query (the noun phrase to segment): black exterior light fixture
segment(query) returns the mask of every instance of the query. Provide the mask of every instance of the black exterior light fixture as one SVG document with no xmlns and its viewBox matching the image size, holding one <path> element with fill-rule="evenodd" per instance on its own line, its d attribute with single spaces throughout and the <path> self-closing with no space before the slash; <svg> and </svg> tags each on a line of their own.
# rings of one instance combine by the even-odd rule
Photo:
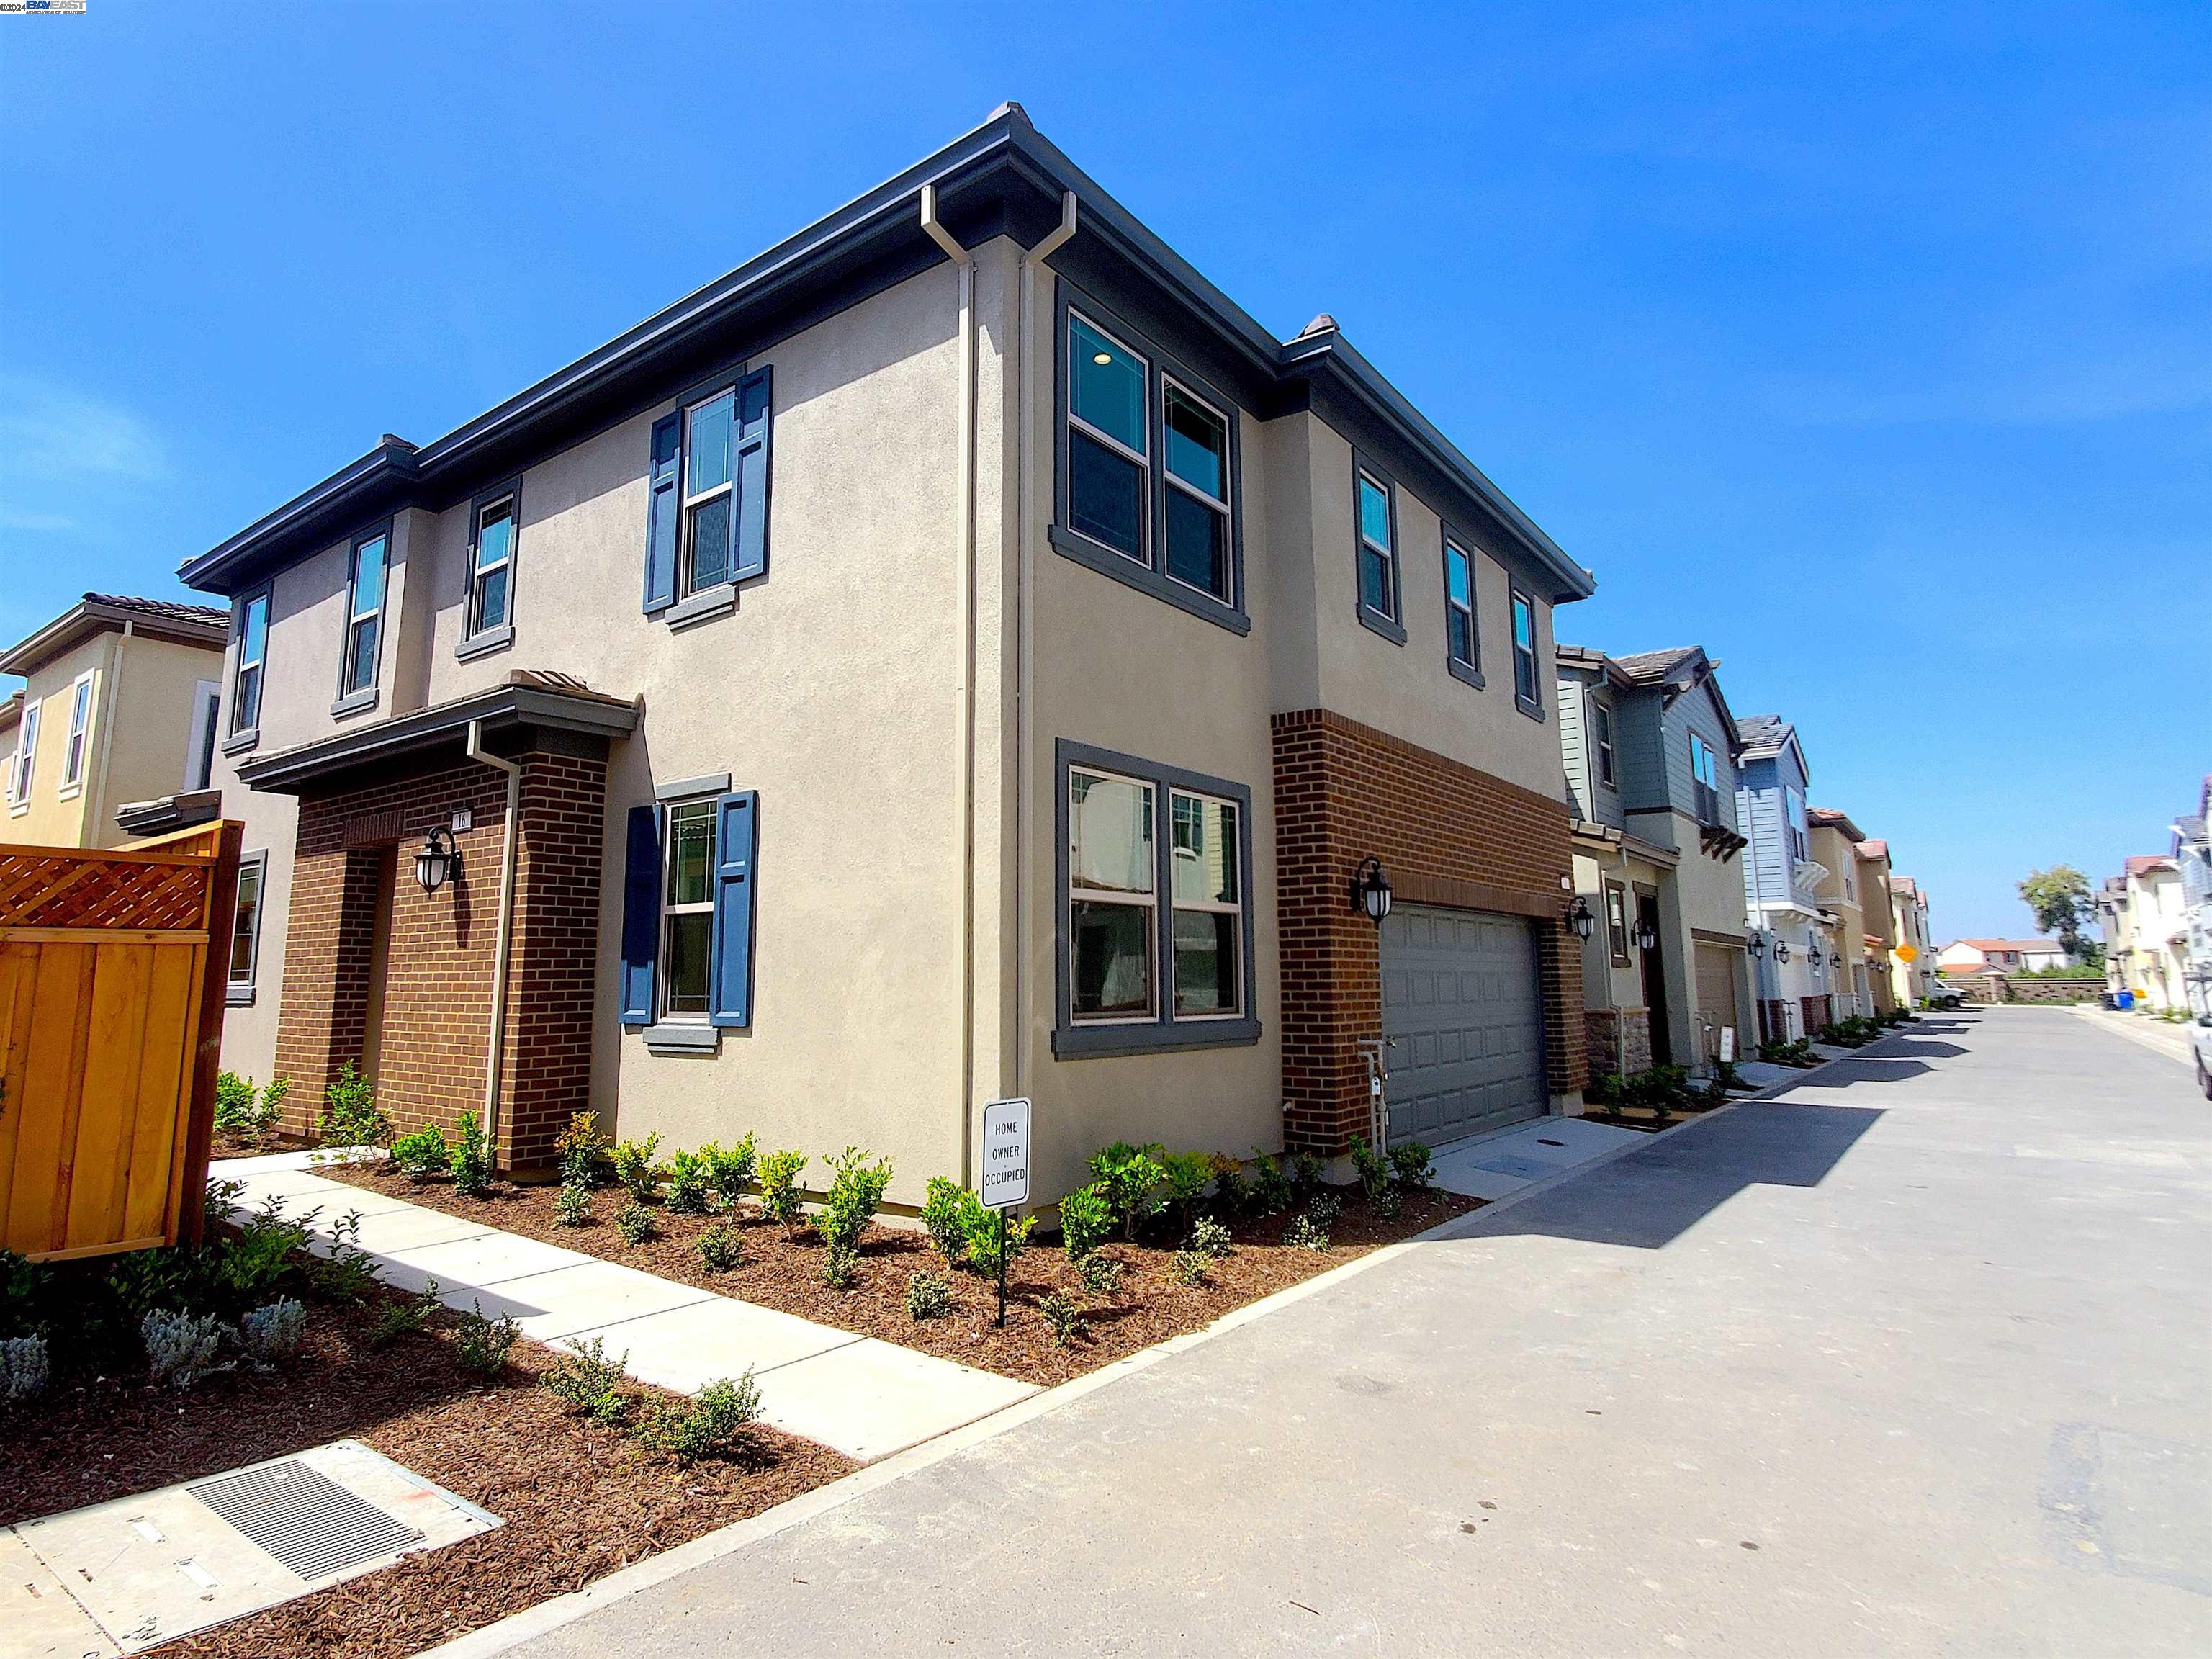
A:
<svg viewBox="0 0 2212 1659">
<path fill-rule="evenodd" d="M 458 876 L 461 864 L 460 855 L 450 833 L 441 826 L 430 830 L 415 860 L 415 873 L 418 883 L 426 892 L 434 893 L 451 878 Z"/>
<path fill-rule="evenodd" d="M 1786 963 L 1790 958 L 1790 950 L 1786 941 L 1778 941 L 1775 947 L 1775 954 L 1778 963 Z"/>
<path fill-rule="evenodd" d="M 1392 890 L 1378 858 L 1370 856 L 1364 860 L 1355 872 L 1351 883 L 1351 894 L 1353 909 L 1363 911 L 1378 927 L 1389 913 L 1392 902 Z"/>
<path fill-rule="evenodd" d="M 1594 927 L 1595 918 L 1588 905 L 1585 898 L 1578 895 L 1566 913 L 1566 919 L 1579 940 L 1588 940 L 1591 936 Z"/>
<path fill-rule="evenodd" d="M 1815 968 L 1819 967 L 1824 960 L 1823 955 L 1816 942 L 1809 948 L 1808 962 Z"/>
<path fill-rule="evenodd" d="M 1635 930 L 1634 938 L 1638 950 L 1648 951 L 1656 947 L 1658 938 L 1657 931 L 1648 918 L 1639 919 Z"/>
<path fill-rule="evenodd" d="M 1754 930 L 1747 939 L 1747 949 L 1753 960 L 1762 959 L 1765 954 L 1766 945 L 1764 935 Z"/>
</svg>

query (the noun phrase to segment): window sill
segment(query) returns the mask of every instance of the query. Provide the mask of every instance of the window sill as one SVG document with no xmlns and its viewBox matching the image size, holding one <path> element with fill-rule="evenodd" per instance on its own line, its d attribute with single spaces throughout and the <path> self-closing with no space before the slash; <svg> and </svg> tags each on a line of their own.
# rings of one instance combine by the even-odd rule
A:
<svg viewBox="0 0 2212 1659">
<path fill-rule="evenodd" d="M 1541 704 L 1516 695 L 1515 706 L 1523 714 L 1540 723 L 1545 721 L 1547 717 Z"/>
<path fill-rule="evenodd" d="M 21 802 L 11 803 L 9 809 L 10 817 L 20 817 L 27 814 L 30 808 L 30 802 L 27 799 Z"/>
<path fill-rule="evenodd" d="M 81 781 L 76 782 L 69 783 L 60 786 L 57 792 L 57 799 L 64 801 L 71 800 L 79 798 L 82 793 L 82 784 Z"/>
<path fill-rule="evenodd" d="M 457 644 L 454 653 L 457 661 L 469 661 L 508 647 L 513 644 L 514 630 L 512 623 L 495 628 L 463 640 Z"/>
<path fill-rule="evenodd" d="M 1168 576 L 1055 523 L 1047 527 L 1048 543 L 1063 556 L 1084 567 L 1238 635 L 1249 635 L 1251 626 L 1249 617 L 1232 605 Z"/>
<path fill-rule="evenodd" d="M 1455 658 L 1448 658 L 1448 670 L 1451 677 L 1478 690 L 1486 689 L 1486 679 L 1478 669 Z"/>
<path fill-rule="evenodd" d="M 667 1022 L 642 1028 L 643 1041 L 649 1052 L 659 1054 L 719 1054 L 720 1042 L 720 1030 L 709 1024 L 678 1022 Z"/>
<path fill-rule="evenodd" d="M 1401 647 L 1407 642 L 1407 635 L 1402 625 L 1395 620 L 1368 605 L 1364 601 L 1358 604 L 1357 613 L 1359 623 L 1370 630 Z"/>
<path fill-rule="evenodd" d="M 1124 1025 L 1062 1026 L 1054 1031 L 1052 1043 L 1054 1057 L 1062 1060 L 1251 1046 L 1261 1038 L 1261 1024 L 1255 1018 Z"/>
<path fill-rule="evenodd" d="M 234 734 L 222 741 L 220 750 L 228 757 L 252 750 L 258 745 L 259 734 L 258 726 Z"/>
<path fill-rule="evenodd" d="M 734 611 L 737 605 L 737 589 L 734 583 L 725 582 L 699 591 L 660 613 L 662 619 L 671 629 L 679 629 Z"/>
<path fill-rule="evenodd" d="M 376 708 L 380 699 L 380 688 L 374 685 L 340 697 L 330 706 L 330 714 L 334 718 L 343 718 Z"/>
<path fill-rule="evenodd" d="M 256 988 L 251 985 L 226 986 L 225 1006 L 228 1007 L 252 1006 L 256 1000 Z"/>
</svg>

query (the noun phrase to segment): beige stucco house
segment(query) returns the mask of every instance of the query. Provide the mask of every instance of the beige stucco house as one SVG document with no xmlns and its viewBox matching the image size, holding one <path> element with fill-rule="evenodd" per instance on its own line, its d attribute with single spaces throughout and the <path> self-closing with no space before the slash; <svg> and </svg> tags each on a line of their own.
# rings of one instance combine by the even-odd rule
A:
<svg viewBox="0 0 2212 1659">
<path fill-rule="evenodd" d="M 1892 874 L 1889 880 L 1892 928 L 1892 969 L 1893 987 L 1901 1006 L 1916 1007 L 1936 994 L 1941 983 L 1929 922 L 1929 899 L 1924 889 L 1916 878 Z"/>
<path fill-rule="evenodd" d="M 222 610 L 160 600 L 87 593 L 80 602 L 0 655 L 0 673 L 22 677 L 25 684 L 0 706 L 0 762 L 4 762 L 5 841 L 70 847 L 112 847 L 155 828 L 176 829 L 213 815 L 217 798 L 209 792 L 228 614 Z M 153 820 L 129 811 L 134 805 L 159 799 L 163 804 Z"/>
<path fill-rule="evenodd" d="M 1830 1018 L 1838 1019 L 1874 1012 L 1868 969 L 1859 846 L 1866 837 L 1847 814 L 1834 809 L 1809 806 L 1807 814 L 1813 861 L 1821 868 L 1814 893 L 1826 918 L 1820 960 L 1813 969 L 1828 999 Z"/>
<path fill-rule="evenodd" d="M 2190 915 L 2181 862 L 2172 855 L 2148 854 L 2127 857 L 2121 874 L 2105 882 L 2095 898 L 2106 945 L 2106 975 L 2111 989 L 2132 993 L 2137 1005 L 2158 1012 L 2190 1008 Z"/>
<path fill-rule="evenodd" d="M 1007 106 L 975 131 L 723 278 L 430 444 L 384 441 L 184 569 L 233 607 L 217 773 L 266 902 L 232 964 L 225 1065 L 288 1078 L 307 1106 L 340 1065 L 361 1064 L 399 1122 L 487 1110 L 503 1165 L 540 1170 L 571 1111 L 680 1147 L 746 1133 L 818 1156 L 853 1143 L 894 1158 L 893 1201 L 915 1203 L 931 1175 L 974 1180 L 976 1125 L 992 1098 L 1033 1098 L 1040 1201 L 1077 1182 L 1088 1152 L 1117 1137 L 1241 1154 L 1287 1146 L 1333 1156 L 1376 1126 L 1375 1073 L 1392 1137 L 1443 1141 L 1580 1101 L 1583 1034 L 1553 662 L 1553 611 L 1593 582 L 1323 318 L 1285 341 L 1237 307 Z"/>
</svg>

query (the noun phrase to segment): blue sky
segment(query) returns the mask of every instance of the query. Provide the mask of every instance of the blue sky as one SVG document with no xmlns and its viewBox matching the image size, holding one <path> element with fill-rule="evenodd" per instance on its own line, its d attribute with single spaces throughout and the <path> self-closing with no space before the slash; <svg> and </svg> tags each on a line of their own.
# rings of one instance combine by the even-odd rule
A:
<svg viewBox="0 0 2212 1659">
<path fill-rule="evenodd" d="M 88 589 L 173 594 L 174 567 L 394 432 L 425 442 L 935 148 L 1011 97 L 1092 174 L 1279 335 L 1322 310 L 1601 581 L 1598 598 L 1561 613 L 1560 637 L 1618 651 L 1704 643 L 1738 713 L 1783 712 L 1800 726 L 1820 803 L 1845 809 L 1933 890 L 1940 934 L 2022 932 L 2016 877 L 2061 858 L 2100 876 L 2155 848 L 2212 757 L 2212 9 L 2174 6 L 887 7 L 495 4 L 152 5 L 94 0 L 86 17 L 0 22 L 0 635 L 18 638 Z"/>
</svg>

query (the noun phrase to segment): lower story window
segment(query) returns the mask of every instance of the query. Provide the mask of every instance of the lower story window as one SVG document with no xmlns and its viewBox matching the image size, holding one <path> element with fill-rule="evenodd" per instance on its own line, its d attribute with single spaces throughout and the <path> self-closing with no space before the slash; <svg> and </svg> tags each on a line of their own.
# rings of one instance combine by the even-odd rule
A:
<svg viewBox="0 0 2212 1659">
<path fill-rule="evenodd" d="M 226 992 L 228 1000 L 234 1002 L 252 1002 L 255 991 L 258 938 L 266 866 L 266 853 L 245 854 L 239 866 Z"/>
<path fill-rule="evenodd" d="M 1068 779 L 1070 975 L 1073 1016 L 1079 1021 L 1147 1019 L 1153 1016 L 1155 915 L 1154 790 L 1148 784 L 1085 769 L 1071 768 Z"/>
<path fill-rule="evenodd" d="M 1173 833 L 1171 856 L 1174 908 L 1175 1011 L 1177 1017 L 1232 1017 L 1242 1011 L 1242 892 L 1238 807 L 1233 803 L 1175 791 L 1170 796 Z"/>
<path fill-rule="evenodd" d="M 708 1013 L 713 926 L 713 874 L 715 866 L 715 800 L 704 799 L 672 804 L 667 813 L 666 857 L 664 881 L 662 958 L 665 969 L 662 1015 L 666 1018 L 705 1020 Z"/>
</svg>

